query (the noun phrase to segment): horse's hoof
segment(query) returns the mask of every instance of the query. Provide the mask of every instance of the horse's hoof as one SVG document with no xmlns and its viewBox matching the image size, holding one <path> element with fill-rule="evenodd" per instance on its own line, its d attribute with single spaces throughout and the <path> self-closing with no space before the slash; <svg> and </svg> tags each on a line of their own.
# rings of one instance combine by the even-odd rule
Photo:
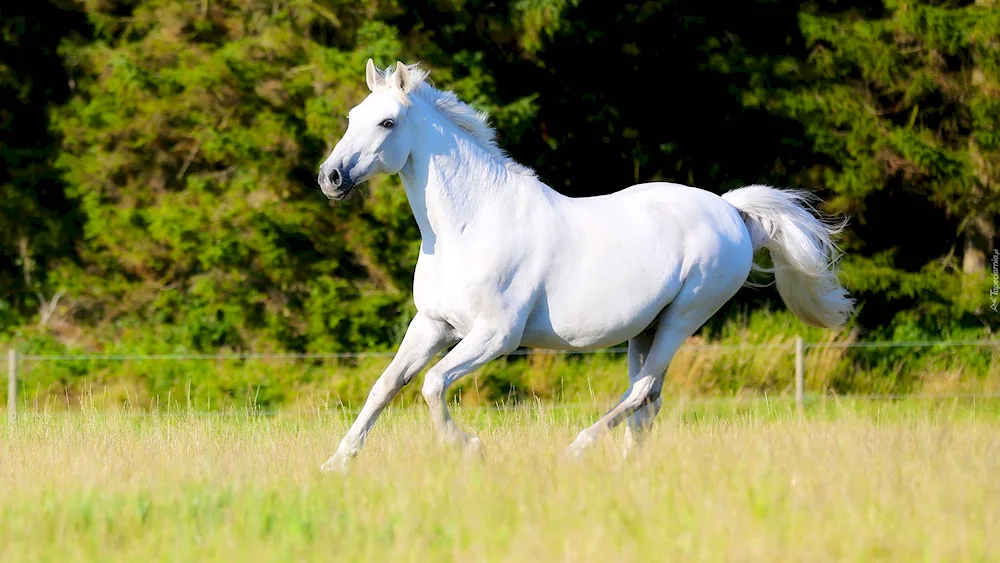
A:
<svg viewBox="0 0 1000 563">
<path fill-rule="evenodd" d="M 582 458 L 583 452 L 593 444 L 593 440 L 590 439 L 581 434 L 574 442 L 567 447 L 564 453 L 566 458 L 572 461 L 578 461 Z"/>
<path fill-rule="evenodd" d="M 470 435 L 464 439 L 464 455 L 466 459 L 478 459 L 483 457 L 484 453 L 482 443 L 478 436 Z"/>
<path fill-rule="evenodd" d="M 622 458 L 627 460 L 634 454 L 636 449 L 638 446 L 638 441 L 636 440 L 630 427 L 626 427 L 625 432 L 624 441 L 622 447 Z"/>
<path fill-rule="evenodd" d="M 578 447 L 574 443 L 565 449 L 563 453 L 563 458 L 569 461 L 575 462 L 580 461 L 582 457 L 583 449 Z"/>
<path fill-rule="evenodd" d="M 342 474 L 347 473 L 349 466 L 349 459 L 345 456 L 334 455 L 320 467 L 320 471 L 324 473 L 338 473 Z"/>
</svg>

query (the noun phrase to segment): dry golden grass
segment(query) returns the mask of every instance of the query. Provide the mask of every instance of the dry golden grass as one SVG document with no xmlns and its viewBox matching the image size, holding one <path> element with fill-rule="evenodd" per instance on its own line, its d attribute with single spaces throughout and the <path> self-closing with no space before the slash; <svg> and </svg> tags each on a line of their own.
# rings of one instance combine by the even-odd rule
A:
<svg viewBox="0 0 1000 563">
<path fill-rule="evenodd" d="M 604 441 L 579 464 L 561 459 L 562 449 L 595 412 L 538 406 L 514 411 L 459 410 L 456 416 L 482 436 L 486 459 L 464 462 L 460 454 L 435 443 L 424 408 L 396 409 L 383 417 L 347 476 L 321 475 L 318 470 L 349 422 L 345 414 L 265 417 L 105 413 L 26 415 L 13 427 L 0 425 L 0 561 L 117 561 L 463 560 L 482 561 L 1000 561 L 1000 419 L 996 408 L 968 403 L 819 404 L 806 420 L 796 419 L 786 405 L 760 401 L 748 406 L 668 405 L 644 450 L 626 462 L 618 454 L 620 435 Z"/>
</svg>

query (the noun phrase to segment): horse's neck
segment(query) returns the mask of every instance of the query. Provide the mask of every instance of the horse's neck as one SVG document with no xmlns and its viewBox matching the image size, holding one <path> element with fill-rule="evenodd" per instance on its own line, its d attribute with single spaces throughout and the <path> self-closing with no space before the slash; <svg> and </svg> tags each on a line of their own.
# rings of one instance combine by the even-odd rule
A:
<svg viewBox="0 0 1000 563">
<path fill-rule="evenodd" d="M 447 133 L 438 142 L 416 147 L 411 154 L 410 159 L 400 175 L 427 251 L 439 240 L 458 236 L 485 213 L 502 214 L 507 206 L 515 206 L 524 194 L 518 187 L 518 178 L 483 147 L 463 134 Z"/>
</svg>

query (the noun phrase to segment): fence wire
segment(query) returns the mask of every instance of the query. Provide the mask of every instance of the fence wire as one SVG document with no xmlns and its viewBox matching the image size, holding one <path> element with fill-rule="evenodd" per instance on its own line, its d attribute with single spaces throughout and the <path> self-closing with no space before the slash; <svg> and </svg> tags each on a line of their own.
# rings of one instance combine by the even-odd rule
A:
<svg viewBox="0 0 1000 563">
<path fill-rule="evenodd" d="M 391 351 L 363 351 L 336 353 L 258 353 L 236 354 L 139 354 L 19 355 L 18 360 L 31 362 L 118 361 L 194 361 L 285 360 L 392 358 L 397 352 Z M 940 341 L 882 341 L 803 343 L 806 349 L 840 348 L 902 348 L 925 347 L 963 347 L 968 346 L 1000 348 L 1000 340 L 978 340 Z M 681 346 L 681 350 L 706 350 L 729 351 L 754 350 L 794 350 L 795 342 L 775 344 L 694 344 Z M 627 353 L 627 347 L 620 346 L 605 349 L 583 350 L 518 349 L 504 356 L 619 354 Z"/>
</svg>

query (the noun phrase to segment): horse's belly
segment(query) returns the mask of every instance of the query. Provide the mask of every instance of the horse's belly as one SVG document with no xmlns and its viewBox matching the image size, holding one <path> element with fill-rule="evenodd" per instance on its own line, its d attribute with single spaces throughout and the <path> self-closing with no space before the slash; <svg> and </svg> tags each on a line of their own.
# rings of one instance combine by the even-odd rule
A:
<svg viewBox="0 0 1000 563">
<path fill-rule="evenodd" d="M 593 349 L 617 345 L 636 336 L 649 327 L 680 290 L 682 282 L 678 275 L 670 279 L 656 279 L 657 284 L 636 292 L 623 291 L 623 286 L 593 286 L 570 288 L 560 296 L 542 295 L 529 317 L 522 339 L 522 346 L 557 349 Z"/>
<path fill-rule="evenodd" d="M 588 331 L 582 330 L 578 327 L 565 327 L 565 331 L 557 327 L 551 328 L 542 323 L 530 323 L 526 326 L 520 345 L 535 348 L 558 350 L 582 350 L 604 348 L 614 346 L 633 338 L 652 323 L 656 316 L 655 314 L 640 328 L 641 322 L 609 329 Z"/>
</svg>

